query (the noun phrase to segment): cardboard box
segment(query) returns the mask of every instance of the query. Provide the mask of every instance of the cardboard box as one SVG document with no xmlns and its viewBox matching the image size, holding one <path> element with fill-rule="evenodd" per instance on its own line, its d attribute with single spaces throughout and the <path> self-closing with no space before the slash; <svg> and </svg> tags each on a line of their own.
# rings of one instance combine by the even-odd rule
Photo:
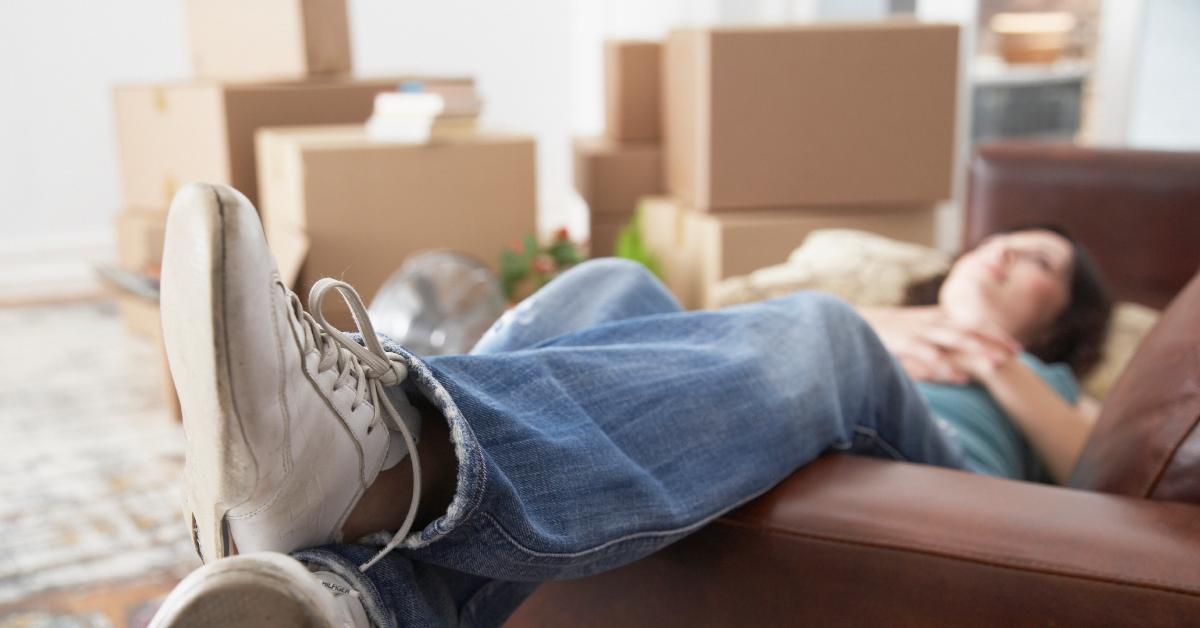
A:
<svg viewBox="0 0 1200 628">
<path fill-rule="evenodd" d="M 311 81 L 300 83 L 230 84 L 208 83 L 121 86 L 113 90 L 122 184 L 127 206 L 149 208 L 167 207 L 179 186 L 194 181 L 230 184 L 255 203 L 257 199 L 253 132 L 265 126 L 316 124 L 361 123 L 370 116 L 376 93 L 394 88 L 405 78 L 380 79 Z M 425 79 L 430 82 L 471 83 L 468 79 Z"/>
<path fill-rule="evenodd" d="M 673 196 L 702 211 L 869 204 L 888 205 L 930 204 L 951 195 L 958 46 L 958 27 L 907 22 L 886 22 L 873 24 L 822 24 L 767 28 L 682 29 L 669 34 L 664 57 L 664 140 L 667 188 Z"/>
<path fill-rule="evenodd" d="M 119 212 L 115 219 L 117 254 L 118 263 L 125 269 L 140 272 L 157 271 L 161 265 L 167 212 L 159 209 L 146 209 L 130 208 Z"/>
<path fill-rule="evenodd" d="M 501 250 L 536 230 L 535 147 L 532 137 L 485 135 L 446 139 L 436 143 L 419 144 L 372 140 L 361 126 L 263 129 L 258 135 L 263 215 L 269 241 L 282 269 L 293 255 L 279 249 L 282 234 L 307 233 L 307 255 L 297 283 L 302 296 L 319 276 L 341 277 L 355 286 L 368 304 L 380 286 L 410 255 L 443 247 L 471 255 L 496 270 Z M 347 316 L 330 319 L 348 325 Z"/>
<path fill-rule="evenodd" d="M 152 342 L 155 346 L 162 375 L 162 388 L 167 411 L 177 420 L 181 420 L 182 414 L 175 386 L 167 361 L 161 326 L 160 310 L 157 302 L 126 293 L 116 293 L 118 311 L 129 331 Z"/>
<path fill-rule="evenodd" d="M 633 218 L 635 212 L 629 212 L 624 214 L 604 214 L 592 213 L 589 217 L 589 234 L 588 255 L 591 258 L 614 256 L 616 240 L 620 232 Z"/>
<path fill-rule="evenodd" d="M 352 66 L 349 27 L 345 0 L 188 0 L 186 6 L 194 72 L 200 78 L 224 80 L 266 80 L 301 79 L 320 74 L 350 73 Z"/>
<path fill-rule="evenodd" d="M 662 43 L 647 41 L 611 40 L 604 43 L 606 136 L 618 141 L 659 141 L 661 134 L 661 91 Z"/>
<path fill-rule="evenodd" d="M 592 214 L 614 214 L 627 215 L 633 212 L 642 196 L 659 195 L 663 192 L 661 170 L 662 157 L 659 145 L 652 143 L 618 143 L 602 138 L 579 138 L 574 141 L 574 175 L 576 187 Z"/>
<path fill-rule="evenodd" d="M 936 229 L 936 210 L 935 206 L 899 207 L 886 209 L 837 207 L 818 210 L 765 210 L 729 213 L 710 213 L 698 212 L 671 198 L 656 198 L 643 201 L 643 237 L 649 250 L 659 257 L 667 285 L 686 308 L 710 307 L 709 292 L 713 284 L 727 278 L 747 274 L 761 268 L 785 262 L 792 251 L 800 245 L 808 234 L 817 229 L 840 228 L 863 230 L 894 239 L 930 246 L 934 244 Z"/>
</svg>

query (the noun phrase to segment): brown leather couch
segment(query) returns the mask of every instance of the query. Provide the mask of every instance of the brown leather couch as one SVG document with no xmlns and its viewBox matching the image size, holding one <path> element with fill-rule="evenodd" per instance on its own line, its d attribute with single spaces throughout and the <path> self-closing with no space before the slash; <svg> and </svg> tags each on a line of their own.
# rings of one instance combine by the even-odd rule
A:
<svg viewBox="0 0 1200 628">
<path fill-rule="evenodd" d="M 1005 144 L 982 148 L 972 160 L 964 246 L 995 230 L 1032 222 L 1058 222 L 1074 232 L 1099 260 L 1119 298 L 1161 307 L 1178 294 L 1112 391 L 1068 488 L 1004 480 L 928 466 L 840 455 L 826 456 L 796 473 L 767 494 L 657 554 L 617 570 L 584 579 L 544 584 L 510 619 L 508 626 L 675 626 L 788 625 L 907 626 L 1200 626 L 1200 274 L 1200 154 L 1089 149 L 1031 144 Z"/>
</svg>

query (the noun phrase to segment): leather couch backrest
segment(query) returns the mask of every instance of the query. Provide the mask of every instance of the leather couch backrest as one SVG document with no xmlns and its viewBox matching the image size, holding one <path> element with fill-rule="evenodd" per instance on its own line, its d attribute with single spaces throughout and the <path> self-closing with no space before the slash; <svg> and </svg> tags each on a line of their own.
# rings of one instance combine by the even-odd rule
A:
<svg viewBox="0 0 1200 628">
<path fill-rule="evenodd" d="M 1142 342 L 1126 369 L 1106 397 L 1101 415 L 1068 484 L 1074 487 L 1145 498 L 1200 503 L 1200 274 L 1197 274 L 1172 302 L 1157 324 Z"/>
<path fill-rule="evenodd" d="M 1160 310 L 1184 287 L 1200 263 L 1200 152 L 1181 152 L 1091 148 L 1049 143 L 1009 141 L 982 145 L 971 159 L 969 190 L 962 245 L 964 251 L 991 233 L 1026 224 L 1057 223 L 1071 232 L 1093 255 L 1118 300 L 1137 302 Z"/>
</svg>

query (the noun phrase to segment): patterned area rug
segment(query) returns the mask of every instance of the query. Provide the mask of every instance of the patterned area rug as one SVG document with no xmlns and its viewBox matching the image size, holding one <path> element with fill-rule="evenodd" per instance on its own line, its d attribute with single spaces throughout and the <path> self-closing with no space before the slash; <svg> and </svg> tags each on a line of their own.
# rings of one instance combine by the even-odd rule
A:
<svg viewBox="0 0 1200 628">
<path fill-rule="evenodd" d="M 183 431 L 165 407 L 161 360 L 155 344 L 126 330 L 110 302 L 93 303 L 0 309 L 0 428 L 0 552 L 0 627 L 137 625 L 145 621 L 145 606 L 198 564 L 179 512 L 179 481 L 183 456 Z"/>
</svg>

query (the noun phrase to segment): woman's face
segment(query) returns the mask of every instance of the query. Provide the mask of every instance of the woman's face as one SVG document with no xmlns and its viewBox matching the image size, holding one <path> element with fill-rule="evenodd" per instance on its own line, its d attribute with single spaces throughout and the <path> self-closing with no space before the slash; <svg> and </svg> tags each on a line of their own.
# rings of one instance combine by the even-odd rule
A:
<svg viewBox="0 0 1200 628">
<path fill-rule="evenodd" d="M 939 292 L 939 303 L 949 316 L 964 323 L 987 326 L 995 325 L 1026 346 L 1036 342 L 1067 304 L 1070 297 L 1070 278 L 1073 271 L 1073 248 L 1070 242 L 1054 232 L 1042 230 L 1028 230 L 991 236 L 956 260 Z"/>
</svg>

